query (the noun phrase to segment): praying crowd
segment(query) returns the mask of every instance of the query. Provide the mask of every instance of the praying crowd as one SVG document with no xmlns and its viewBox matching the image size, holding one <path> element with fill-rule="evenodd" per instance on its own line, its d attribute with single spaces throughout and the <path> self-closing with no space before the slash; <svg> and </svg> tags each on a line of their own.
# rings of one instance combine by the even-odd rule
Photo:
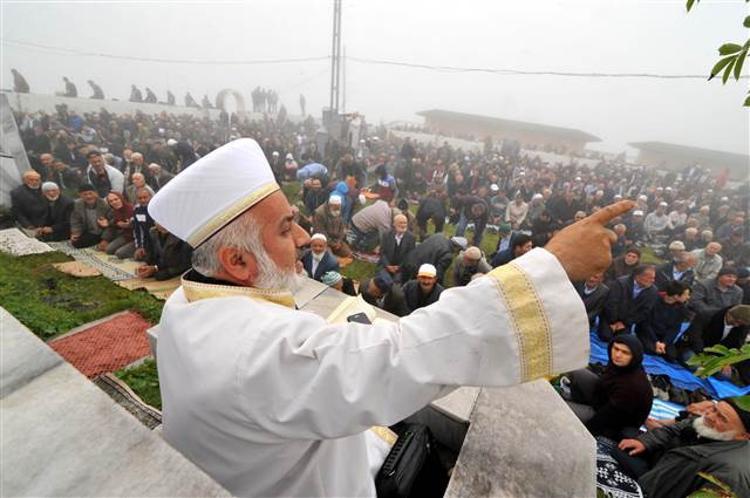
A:
<svg viewBox="0 0 750 498">
<path fill-rule="evenodd" d="M 17 225 L 43 241 L 65 241 L 77 248 L 94 247 L 117 258 L 142 261 L 138 274 L 144 278 L 168 279 L 183 274 L 191 265 L 191 247 L 153 222 L 146 207 L 153 195 L 176 175 L 219 145 L 238 137 L 253 137 L 261 146 L 278 182 L 295 202 L 295 220 L 312 235 L 309 247 L 299 258 L 297 271 L 400 317 L 436 302 L 447 287 L 462 286 L 548 242 L 555 233 L 615 201 L 632 198 L 638 206 L 610 224 L 616 237 L 611 268 L 574 285 L 586 307 L 592 332 L 608 347 L 609 365 L 568 373 L 561 392 L 593 435 L 604 435 L 619 442 L 620 462 L 651 496 L 677 496 L 695 483 L 688 471 L 705 468 L 695 462 L 723 462 L 732 471 L 719 477 L 750 488 L 747 462 L 750 415 L 731 401 L 699 401 L 686 395 L 674 400 L 689 407 L 678 421 L 648 421 L 655 387 L 641 366 L 646 354 L 692 370 L 687 361 L 710 347 L 740 348 L 746 343 L 750 324 L 750 229 L 748 224 L 749 182 L 734 184 L 695 163 L 679 171 L 664 172 L 605 158 L 592 168 L 571 159 L 567 164 L 547 164 L 532 153 L 504 156 L 489 143 L 482 152 L 466 151 L 444 144 L 422 144 L 388 134 L 384 129 L 373 130 L 352 147 L 333 139 L 318 145 L 314 120 L 298 124 L 283 120 L 216 122 L 191 116 L 99 113 L 80 115 L 61 107 L 56 115 L 18 113 L 16 117 L 33 169 L 23 175 L 23 184 L 12 191 L 12 211 Z M 740 386 L 750 386 L 750 360 L 722 367 L 715 377 Z M 365 276 L 347 277 L 347 266 L 373 263 Z M 643 435 L 637 429 L 645 423 L 650 430 Z"/>
</svg>

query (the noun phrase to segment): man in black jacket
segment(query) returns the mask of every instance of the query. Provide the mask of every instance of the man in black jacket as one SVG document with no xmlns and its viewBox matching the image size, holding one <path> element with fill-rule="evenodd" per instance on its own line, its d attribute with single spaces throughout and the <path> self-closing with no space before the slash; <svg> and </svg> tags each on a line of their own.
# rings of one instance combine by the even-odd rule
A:
<svg viewBox="0 0 750 498">
<path fill-rule="evenodd" d="M 420 266 L 425 263 L 429 263 L 436 267 L 438 282 L 442 283 L 446 271 L 451 264 L 455 253 L 462 249 L 465 249 L 466 243 L 466 239 L 459 237 L 455 237 L 451 239 L 446 238 L 442 233 L 436 233 L 429 237 L 412 251 L 404 263 L 402 271 L 402 279 L 407 281 L 415 277 Z"/>
<path fill-rule="evenodd" d="M 192 249 L 189 245 L 157 224 L 151 229 L 147 263 L 135 269 L 139 278 L 154 278 L 158 280 L 166 280 L 180 275 L 190 268 L 192 255 Z"/>
<path fill-rule="evenodd" d="M 646 353 L 658 355 L 673 363 L 677 358 L 677 351 L 675 340 L 681 330 L 683 323 L 687 321 L 687 310 L 685 305 L 690 298 L 690 290 L 686 283 L 673 280 L 667 283 L 659 293 L 659 297 L 647 319 L 636 327 L 636 334 L 640 340 Z"/>
<path fill-rule="evenodd" d="M 640 265 L 634 271 L 632 276 L 624 276 L 614 281 L 610 286 L 610 292 L 601 315 L 597 334 L 602 341 L 609 342 L 615 334 L 630 332 L 632 328 L 641 324 L 647 319 L 658 298 L 657 291 L 653 284 L 655 280 L 655 267 L 651 265 Z"/>
<path fill-rule="evenodd" d="M 419 230 L 420 240 L 423 241 L 427 238 L 427 224 L 429 220 L 432 220 L 435 226 L 435 233 L 442 233 L 447 213 L 442 186 L 438 189 L 430 190 L 427 195 L 420 201 L 416 216 L 417 223 Z"/>
<path fill-rule="evenodd" d="M 44 241 L 58 241 L 67 240 L 70 236 L 70 218 L 73 208 L 73 200 L 61 194 L 60 189 L 56 183 L 52 182 L 45 182 L 42 186 L 42 192 L 47 201 L 47 214 L 43 225 L 37 229 L 36 237 Z"/>
<path fill-rule="evenodd" d="M 745 344 L 750 328 L 750 305 L 735 305 L 716 312 L 707 322 L 693 321 L 685 334 L 685 340 L 681 345 L 680 350 L 685 358 L 702 352 L 704 348 L 720 344 L 728 348 L 740 348 Z M 750 385 L 750 359 L 724 368 L 721 372 L 725 377 L 732 378 L 733 370 L 736 370 L 740 381 L 746 385 Z"/>
<path fill-rule="evenodd" d="M 393 230 L 382 236 L 380 244 L 381 253 L 380 254 L 379 269 L 385 269 L 390 275 L 394 282 L 402 283 L 402 273 L 401 268 L 403 264 L 407 259 L 412 251 L 416 248 L 416 237 L 412 233 L 408 231 L 408 219 L 404 214 L 394 215 L 393 224 Z"/>
<path fill-rule="evenodd" d="M 591 329 L 595 326 L 596 319 L 601 313 L 603 309 L 609 293 L 609 287 L 603 284 L 603 273 L 596 273 L 590 277 L 584 282 L 578 282 L 573 285 L 584 303 L 589 320 L 589 325 Z"/>
<path fill-rule="evenodd" d="M 443 286 L 437 283 L 437 272 L 435 267 L 430 264 L 422 264 L 419 269 L 416 280 L 411 280 L 403 285 L 403 292 L 407 307 L 410 313 L 418 309 L 432 304 L 438 301 L 440 295 L 444 290 Z"/>
<path fill-rule="evenodd" d="M 706 472 L 729 486 L 735 496 L 750 496 L 750 413 L 741 408 L 735 398 L 718 402 L 710 403 L 699 417 L 690 416 L 674 423 L 647 432 L 633 439 L 623 439 L 613 454 L 626 472 L 637 480 L 648 498 L 684 497 L 706 485 L 706 481 L 698 472 Z"/>
<path fill-rule="evenodd" d="M 17 187 L 11 191 L 11 211 L 18 224 L 23 228 L 32 230 L 42 226 L 45 220 L 47 213 L 47 202 L 42 194 L 41 187 L 41 175 L 37 172 L 33 170 L 27 170 L 22 176 L 23 184 Z"/>
<path fill-rule="evenodd" d="M 399 317 L 406 316 L 409 312 L 406 305 L 402 288 L 399 284 L 394 284 L 387 272 L 381 271 L 375 277 L 361 281 L 359 291 L 365 301 Z"/>
</svg>

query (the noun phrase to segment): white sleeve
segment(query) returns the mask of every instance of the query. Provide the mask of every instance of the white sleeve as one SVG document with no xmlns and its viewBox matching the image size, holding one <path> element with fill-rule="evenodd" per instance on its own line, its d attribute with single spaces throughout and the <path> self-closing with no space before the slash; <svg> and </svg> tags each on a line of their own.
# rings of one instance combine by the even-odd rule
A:
<svg viewBox="0 0 750 498">
<path fill-rule="evenodd" d="M 511 263 L 498 268 L 467 286 L 445 290 L 437 302 L 393 323 L 329 325 L 319 316 L 302 312 L 290 312 L 276 320 L 278 330 L 285 331 L 267 352 L 252 351 L 239 365 L 247 370 L 239 374 L 241 394 L 249 418 L 266 430 L 283 438 L 336 438 L 360 432 L 373 425 L 389 425 L 409 416 L 439 396 L 446 386 L 472 385 L 509 386 L 552 374 L 584 367 L 589 357 L 588 321 L 584 305 L 554 256 L 542 249 L 535 249 Z M 274 386 L 272 396 L 259 386 Z"/>
</svg>

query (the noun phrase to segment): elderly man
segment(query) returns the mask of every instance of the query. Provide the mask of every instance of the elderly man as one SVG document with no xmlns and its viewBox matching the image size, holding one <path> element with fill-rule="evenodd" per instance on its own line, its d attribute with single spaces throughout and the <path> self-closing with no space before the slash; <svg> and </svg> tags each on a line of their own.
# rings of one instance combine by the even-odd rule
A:
<svg viewBox="0 0 750 498">
<path fill-rule="evenodd" d="M 596 320 L 600 315 L 603 310 L 609 294 L 609 287 L 603 283 L 604 278 L 602 273 L 596 273 L 584 281 L 575 283 L 574 286 L 585 306 L 589 321 L 589 326 L 593 329 L 596 323 Z"/>
<path fill-rule="evenodd" d="M 314 213 L 312 223 L 314 232 L 324 234 L 327 238 L 329 246 L 334 255 L 344 258 L 351 258 L 351 250 L 345 240 L 346 236 L 346 225 L 342 217 L 342 197 L 336 194 L 332 194 L 324 205 L 318 207 Z"/>
<path fill-rule="evenodd" d="M 697 280 L 707 280 L 715 278 L 723 265 L 723 259 L 719 254 L 723 248 L 719 242 L 709 242 L 704 249 L 696 250 L 692 252 L 696 257 L 695 276 Z"/>
<path fill-rule="evenodd" d="M 70 241 L 72 246 L 76 248 L 84 248 L 99 244 L 110 236 L 110 229 L 108 219 L 111 208 L 105 200 L 99 197 L 94 186 L 88 184 L 84 184 L 79 187 L 79 198 L 75 201 L 70 220 L 71 230 Z"/>
<path fill-rule="evenodd" d="M 37 230 L 36 237 L 44 241 L 58 241 L 67 240 L 70 235 L 70 219 L 74 202 L 69 198 L 60 194 L 60 189 L 56 183 L 52 182 L 45 182 L 42 186 L 42 191 L 47 203 L 47 213 L 44 222 Z"/>
<path fill-rule="evenodd" d="M 380 244 L 380 254 L 379 269 L 385 269 L 397 284 L 402 282 L 402 276 L 401 267 L 407 259 L 412 251 L 416 248 L 416 237 L 412 233 L 408 231 L 408 220 L 406 216 L 401 213 L 393 217 L 393 230 L 382 236 Z"/>
<path fill-rule="evenodd" d="M 41 191 L 41 175 L 37 172 L 33 170 L 29 170 L 23 173 L 22 178 L 23 184 L 15 188 L 11 192 L 11 211 L 14 218 L 21 227 L 28 230 L 34 230 L 44 224 L 47 212 L 47 203 Z"/>
<path fill-rule="evenodd" d="M 147 184 L 146 177 L 143 173 L 134 173 L 131 178 L 132 182 L 126 189 L 125 195 L 128 200 L 131 204 L 135 204 L 137 202 L 137 191 L 144 188 L 148 190 L 152 197 L 155 193 L 152 187 Z"/>
<path fill-rule="evenodd" d="M 152 189 L 156 192 L 173 179 L 175 175 L 167 171 L 160 165 L 156 163 L 150 163 L 148 166 L 148 171 L 150 174 L 147 182 L 151 185 Z"/>
<path fill-rule="evenodd" d="M 439 304 L 396 322 L 330 324 L 315 314 L 296 310 L 291 289 L 297 285 L 296 263 L 298 250 L 308 243 L 309 237 L 293 220 L 291 209 L 256 141 L 241 138 L 205 155 L 161 190 L 148 206 L 155 220 L 194 247 L 193 268 L 165 304 L 160 325 L 158 364 L 163 404 L 163 433 L 166 440 L 236 496 L 376 496 L 367 453 L 365 431 L 373 425 L 392 425 L 459 385 L 510 385 L 585 366 L 589 355 L 586 313 L 568 279 L 580 279 L 609 265 L 609 235 L 603 225 L 632 207 L 628 201 L 603 209 L 594 216 L 564 230 L 543 249 L 536 250 L 464 288 L 445 293 Z M 467 310 L 473 310 L 473 320 L 466 320 Z"/>
<path fill-rule="evenodd" d="M 737 270 L 731 267 L 726 267 L 721 269 L 716 277 L 712 279 L 697 282 L 693 288 L 693 294 L 689 304 L 689 308 L 695 315 L 695 319 L 700 322 L 709 318 L 714 314 L 721 309 L 741 303 L 743 298 L 743 292 L 741 288 L 736 285 L 737 277 Z"/>
<path fill-rule="evenodd" d="M 690 415 L 670 425 L 666 425 L 647 432 L 634 439 L 623 439 L 613 455 L 628 473 L 637 479 L 648 498 L 668 498 L 689 496 L 707 483 L 698 473 L 705 472 L 727 484 L 736 496 L 750 496 L 750 417 L 750 413 L 740 406 L 737 399 L 726 399 L 718 402 L 706 402 L 699 410 L 700 415 Z"/>
<path fill-rule="evenodd" d="M 666 202 L 660 202 L 655 211 L 648 214 L 645 219 L 644 228 L 649 239 L 653 240 L 657 237 L 663 235 L 668 235 L 673 229 L 670 219 L 666 212 L 668 205 Z"/>
<path fill-rule="evenodd" d="M 662 291 L 669 282 L 674 281 L 685 283 L 688 287 L 692 287 L 695 277 L 693 269 L 696 263 L 697 259 L 693 253 L 683 252 L 670 262 L 665 263 L 657 267 L 656 272 L 656 287 Z"/>
<path fill-rule="evenodd" d="M 485 274 L 490 272 L 492 268 L 485 258 L 479 247 L 472 246 L 463 251 L 461 251 L 453 262 L 453 282 L 454 286 L 464 286 L 468 284 L 476 274 Z"/>
<path fill-rule="evenodd" d="M 91 150 L 86 155 L 89 165 L 85 173 L 87 183 L 95 187 L 96 191 L 100 198 L 104 198 L 111 192 L 124 193 L 124 177 L 122 173 L 112 166 L 106 164 L 102 155 L 98 150 Z"/>
<path fill-rule="evenodd" d="M 310 244 L 310 250 L 305 253 L 301 259 L 304 268 L 308 276 L 318 281 L 322 281 L 322 276 L 329 271 L 339 272 L 339 264 L 337 260 L 328 250 L 326 236 L 320 233 L 316 233 L 311 237 Z"/>
<path fill-rule="evenodd" d="M 654 286 L 655 276 L 655 267 L 651 265 L 640 265 L 633 271 L 633 275 L 621 277 L 610 284 L 610 291 L 601 315 L 597 333 L 601 340 L 608 343 L 616 333 L 628 333 L 645 322 L 648 318 L 658 298 L 658 292 Z"/>
<path fill-rule="evenodd" d="M 410 313 L 416 310 L 430 305 L 438 301 L 440 295 L 444 289 L 437 281 L 437 270 L 432 264 L 422 264 L 417 273 L 417 278 L 406 283 L 403 287 L 403 291 L 406 305 Z"/>
</svg>

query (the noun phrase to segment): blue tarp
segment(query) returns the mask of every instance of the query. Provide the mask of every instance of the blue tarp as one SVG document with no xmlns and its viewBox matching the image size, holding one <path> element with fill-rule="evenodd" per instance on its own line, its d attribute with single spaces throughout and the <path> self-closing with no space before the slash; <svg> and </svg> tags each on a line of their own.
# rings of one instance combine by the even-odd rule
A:
<svg viewBox="0 0 750 498">
<path fill-rule="evenodd" d="M 691 391 L 702 388 L 717 399 L 750 394 L 750 386 L 744 387 L 739 387 L 727 380 L 723 380 L 713 377 L 702 379 L 680 365 L 670 363 L 659 357 L 646 354 L 643 363 L 646 372 L 652 375 L 667 374 L 674 386 Z M 607 346 L 592 331 L 591 336 L 591 348 L 590 363 L 608 364 Z"/>
</svg>

